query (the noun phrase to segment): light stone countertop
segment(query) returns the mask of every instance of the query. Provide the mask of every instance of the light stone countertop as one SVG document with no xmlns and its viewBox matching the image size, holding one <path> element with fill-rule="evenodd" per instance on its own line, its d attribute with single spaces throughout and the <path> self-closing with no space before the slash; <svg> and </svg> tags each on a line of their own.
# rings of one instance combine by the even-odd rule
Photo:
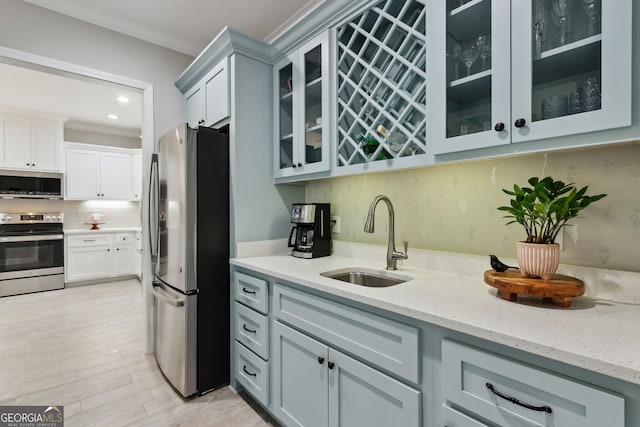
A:
<svg viewBox="0 0 640 427">
<path fill-rule="evenodd" d="M 140 227 L 117 227 L 109 228 L 105 227 L 98 230 L 90 230 L 89 228 L 83 229 L 65 229 L 63 230 L 65 234 L 70 235 L 76 234 L 101 233 L 127 232 L 138 232 L 142 231 Z"/>
<path fill-rule="evenodd" d="M 460 264 L 452 266 L 453 272 L 413 265 L 400 265 L 397 274 L 411 276 L 413 280 L 387 288 L 373 288 L 354 285 L 321 276 L 321 272 L 350 267 L 362 267 L 384 271 L 384 252 L 377 248 L 369 250 L 366 245 L 342 245 L 334 241 L 334 255 L 310 260 L 295 258 L 283 251 L 278 254 L 256 255 L 257 251 L 238 251 L 238 257 L 231 260 L 231 264 L 334 295 L 501 344 L 640 385 L 640 327 L 640 305 L 632 304 L 604 299 L 596 294 L 575 298 L 571 308 L 559 308 L 537 299 L 519 296 L 516 303 L 497 298 L 495 289 L 484 283 L 482 272 L 488 268 L 488 257 L 462 256 Z M 631 292 L 640 293 L 636 276 L 632 276 L 636 285 Z M 380 258 L 371 259 L 371 252 L 375 252 Z M 419 259 L 425 255 L 414 254 L 414 258 Z M 480 259 L 484 263 L 478 271 Z M 363 255 L 354 256 L 353 251 Z"/>
</svg>

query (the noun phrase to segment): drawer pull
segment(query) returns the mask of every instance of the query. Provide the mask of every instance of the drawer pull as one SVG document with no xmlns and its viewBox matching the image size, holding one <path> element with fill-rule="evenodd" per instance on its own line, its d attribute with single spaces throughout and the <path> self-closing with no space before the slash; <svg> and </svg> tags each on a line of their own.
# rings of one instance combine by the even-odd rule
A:
<svg viewBox="0 0 640 427">
<path fill-rule="evenodd" d="M 323 364 L 325 359 L 323 358 L 325 357 L 319 356 L 318 356 L 317 360 L 319 364 Z"/>
<path fill-rule="evenodd" d="M 521 401 L 511 396 L 506 395 L 497 391 L 491 383 L 486 383 L 486 388 L 490 390 L 494 394 L 501 398 L 513 403 L 531 410 L 552 413 L 552 408 L 548 406 L 534 406 Z"/>
<path fill-rule="evenodd" d="M 247 375 L 255 377 L 258 375 L 256 373 L 252 373 L 248 371 L 246 365 L 243 366 L 243 370 Z"/>
<path fill-rule="evenodd" d="M 256 334 L 255 333 L 258 331 L 250 329 L 245 325 L 247 324 L 243 324 L 243 329 L 248 332 Z"/>
<path fill-rule="evenodd" d="M 330 362 L 332 361 L 328 362 L 328 367 L 331 371 L 335 366 L 334 362 Z"/>
<path fill-rule="evenodd" d="M 250 290 L 245 287 L 243 287 L 242 290 L 244 293 L 251 294 L 255 295 L 256 293 L 256 291 L 254 291 Z"/>
</svg>

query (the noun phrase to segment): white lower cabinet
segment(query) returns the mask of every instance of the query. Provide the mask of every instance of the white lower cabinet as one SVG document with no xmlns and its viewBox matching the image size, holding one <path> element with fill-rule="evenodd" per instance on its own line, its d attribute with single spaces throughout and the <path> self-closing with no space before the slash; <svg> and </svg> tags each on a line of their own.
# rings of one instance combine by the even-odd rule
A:
<svg viewBox="0 0 640 427">
<path fill-rule="evenodd" d="M 419 426 L 421 393 L 382 373 L 318 341 L 279 322 L 274 322 L 274 346 L 273 350 L 274 372 L 274 408 L 277 416 L 285 425 L 314 427 L 339 426 Z"/>
<path fill-rule="evenodd" d="M 127 276 L 136 274 L 138 267 L 136 263 L 138 259 L 135 255 L 135 232 L 90 232 L 92 233 L 67 235 L 65 253 L 65 282 L 71 282 Z"/>
<path fill-rule="evenodd" d="M 442 344 L 442 382 L 444 402 L 442 423 L 448 427 L 485 426 L 544 426 L 548 427 L 571 426 L 591 426 L 624 427 L 625 401 L 622 396 L 531 366 L 451 340 L 444 340 Z"/>
</svg>

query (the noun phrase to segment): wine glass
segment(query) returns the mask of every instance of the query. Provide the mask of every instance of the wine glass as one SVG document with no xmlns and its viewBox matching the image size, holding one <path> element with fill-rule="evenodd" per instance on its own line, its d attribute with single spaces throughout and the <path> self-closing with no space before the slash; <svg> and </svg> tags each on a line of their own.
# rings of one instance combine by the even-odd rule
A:
<svg viewBox="0 0 640 427">
<path fill-rule="evenodd" d="M 478 48 L 475 42 L 471 43 L 468 42 L 463 44 L 462 49 L 460 53 L 460 58 L 467 68 L 467 76 L 470 76 L 471 72 L 471 67 L 477 59 L 480 53 Z"/>
<path fill-rule="evenodd" d="M 568 29 L 568 12 L 572 4 L 572 0 L 552 0 L 553 14 L 554 23 L 560 28 L 560 45 L 565 45 L 567 41 L 566 36 Z"/>
<path fill-rule="evenodd" d="M 481 59 L 481 70 L 487 70 L 487 59 L 491 52 L 491 40 L 490 35 L 482 35 L 477 38 L 476 44 L 479 50 L 479 55 Z"/>
<path fill-rule="evenodd" d="M 596 17 L 599 11 L 600 6 L 599 4 L 599 0 L 582 0 L 582 4 L 585 11 L 589 18 L 588 27 L 588 35 L 591 36 L 595 34 Z"/>
<path fill-rule="evenodd" d="M 452 56 L 454 64 L 454 80 L 459 78 L 459 67 L 458 60 L 460 59 L 460 55 L 462 47 L 460 43 L 454 42 L 452 48 Z"/>
<path fill-rule="evenodd" d="M 543 49 L 543 44 L 545 41 L 545 11 L 546 13 L 544 2 L 543 0 L 535 0 L 534 5 L 534 26 L 535 30 L 536 50 L 536 57 L 540 57 L 541 53 Z"/>
</svg>

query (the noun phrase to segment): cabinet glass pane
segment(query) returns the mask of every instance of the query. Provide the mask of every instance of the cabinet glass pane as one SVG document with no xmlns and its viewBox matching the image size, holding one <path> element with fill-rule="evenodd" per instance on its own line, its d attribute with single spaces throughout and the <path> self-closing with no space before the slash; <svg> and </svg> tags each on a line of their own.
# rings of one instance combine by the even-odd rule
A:
<svg viewBox="0 0 640 427">
<path fill-rule="evenodd" d="M 491 113 L 492 91 L 491 80 L 492 72 L 491 49 L 491 0 L 448 0 L 447 4 L 446 61 L 447 91 L 447 138 L 487 131 L 491 129 L 492 118 Z"/>
<path fill-rule="evenodd" d="M 322 48 L 320 44 L 319 46 L 304 54 L 304 70 L 305 82 L 304 103 L 305 143 L 305 162 L 308 164 L 322 161 L 322 96 Z"/>
<path fill-rule="evenodd" d="M 601 109 L 601 86 L 600 82 L 601 66 L 601 0 L 532 0 L 532 11 L 532 121 L 538 121 Z"/>
<path fill-rule="evenodd" d="M 377 3 L 338 29 L 338 75 L 338 166 L 343 166 L 426 153 L 426 50 L 425 43 L 426 21 L 424 4 L 418 1 L 394 0 L 385 0 Z"/>
<path fill-rule="evenodd" d="M 279 75 L 279 161 L 280 169 L 289 168 L 293 166 L 293 65 L 290 63 L 278 71 Z"/>
</svg>

